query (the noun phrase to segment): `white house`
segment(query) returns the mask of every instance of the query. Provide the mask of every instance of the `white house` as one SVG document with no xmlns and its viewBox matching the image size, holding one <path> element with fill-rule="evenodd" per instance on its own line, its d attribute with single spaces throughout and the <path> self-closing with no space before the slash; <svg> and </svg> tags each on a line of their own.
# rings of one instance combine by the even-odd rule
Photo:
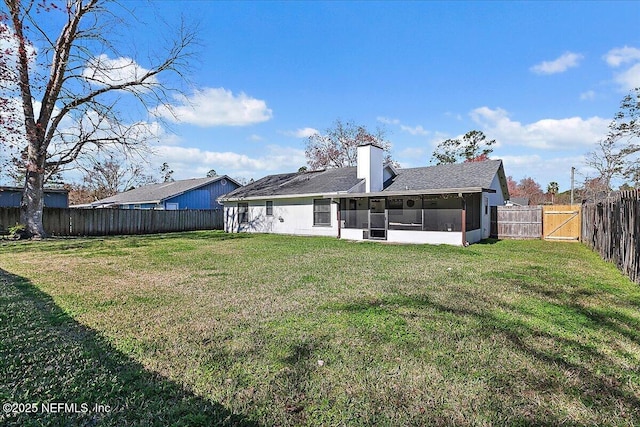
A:
<svg viewBox="0 0 640 427">
<path fill-rule="evenodd" d="M 331 236 L 353 240 L 382 240 L 391 242 L 466 245 L 489 237 L 491 224 L 491 206 L 501 206 L 509 197 L 502 161 L 497 160 L 405 169 L 398 169 L 383 165 L 383 150 L 375 145 L 365 145 L 358 148 L 357 166 L 268 176 L 219 198 L 224 206 L 226 232 L 255 232 Z"/>
</svg>

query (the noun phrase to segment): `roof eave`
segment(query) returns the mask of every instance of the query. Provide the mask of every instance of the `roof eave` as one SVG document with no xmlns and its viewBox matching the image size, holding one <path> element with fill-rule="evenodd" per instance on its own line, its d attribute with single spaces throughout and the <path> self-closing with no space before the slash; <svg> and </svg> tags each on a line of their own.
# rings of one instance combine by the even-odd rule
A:
<svg viewBox="0 0 640 427">
<path fill-rule="evenodd" d="M 408 190 L 396 191 L 385 191 L 379 192 L 339 194 L 330 196 L 330 197 L 349 198 L 375 197 L 398 196 L 434 195 L 451 194 L 459 194 L 480 193 L 484 192 L 493 193 L 497 191 L 489 188 L 475 187 L 466 187 L 464 188 L 427 189 Z"/>
<path fill-rule="evenodd" d="M 230 202 L 264 200 L 283 199 L 306 198 L 316 197 L 319 198 L 328 198 L 340 196 L 347 193 L 341 192 L 334 192 L 330 193 L 316 193 L 298 194 L 264 195 L 259 196 L 239 197 L 233 197 L 227 198 L 223 197 L 218 199 L 219 201 L 223 202 Z"/>
</svg>

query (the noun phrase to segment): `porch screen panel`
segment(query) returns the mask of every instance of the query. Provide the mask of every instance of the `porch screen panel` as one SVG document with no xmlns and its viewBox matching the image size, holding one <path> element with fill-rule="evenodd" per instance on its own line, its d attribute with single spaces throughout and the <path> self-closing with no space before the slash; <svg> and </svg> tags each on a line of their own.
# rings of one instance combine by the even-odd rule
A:
<svg viewBox="0 0 640 427">
<path fill-rule="evenodd" d="M 465 197 L 466 207 L 466 229 L 467 231 L 479 229 L 480 227 L 481 201 L 482 198 L 480 193 L 475 193 L 477 194 L 472 194 Z"/>
<path fill-rule="evenodd" d="M 356 199 L 341 199 L 341 218 L 344 222 L 344 228 L 368 229 L 369 225 L 368 220 L 368 200 L 364 198 L 360 198 Z"/>
<path fill-rule="evenodd" d="M 392 230 L 422 230 L 422 199 L 414 197 L 398 197 L 387 199 L 388 217 L 389 224 L 388 228 Z"/>
<path fill-rule="evenodd" d="M 423 223 L 422 230 L 427 231 L 462 232 L 462 206 L 460 198 L 441 198 L 431 200 L 425 199 L 423 206 Z"/>
</svg>

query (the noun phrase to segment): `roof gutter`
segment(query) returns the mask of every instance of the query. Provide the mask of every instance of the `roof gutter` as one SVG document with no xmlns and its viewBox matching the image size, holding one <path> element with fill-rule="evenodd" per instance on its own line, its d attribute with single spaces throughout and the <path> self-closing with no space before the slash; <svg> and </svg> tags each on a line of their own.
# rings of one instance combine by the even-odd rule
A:
<svg viewBox="0 0 640 427">
<path fill-rule="evenodd" d="M 276 195 L 267 195 L 244 197 L 224 197 L 218 198 L 219 201 L 224 202 L 248 201 L 261 200 L 285 199 L 304 198 L 316 197 L 317 198 L 327 198 L 338 197 L 349 193 L 308 193 L 306 194 L 298 194 Z"/>
<path fill-rule="evenodd" d="M 374 197 L 397 196 L 407 196 L 430 195 L 456 194 L 467 193 L 480 193 L 485 192 L 492 193 L 496 193 L 496 190 L 487 188 L 477 187 L 467 187 L 465 188 L 430 189 L 395 191 L 388 191 L 364 193 L 342 193 L 335 195 L 326 195 L 325 198 L 359 198 Z"/>
</svg>

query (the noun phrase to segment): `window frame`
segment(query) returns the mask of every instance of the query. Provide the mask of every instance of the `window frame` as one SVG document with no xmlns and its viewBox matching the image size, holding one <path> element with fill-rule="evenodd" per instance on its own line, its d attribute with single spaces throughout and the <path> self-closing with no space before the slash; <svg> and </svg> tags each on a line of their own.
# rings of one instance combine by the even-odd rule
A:
<svg viewBox="0 0 640 427">
<path fill-rule="evenodd" d="M 273 201 L 269 200 L 265 202 L 265 206 L 266 216 L 273 216 Z"/>
<path fill-rule="evenodd" d="M 331 227 L 332 223 L 331 214 L 331 199 L 313 199 L 313 227 Z M 320 222 L 318 216 L 320 214 L 323 216 L 327 215 L 328 222 Z M 317 209 L 321 207 L 324 208 L 323 210 Z M 325 208 L 328 207 L 328 209 Z"/>
</svg>

